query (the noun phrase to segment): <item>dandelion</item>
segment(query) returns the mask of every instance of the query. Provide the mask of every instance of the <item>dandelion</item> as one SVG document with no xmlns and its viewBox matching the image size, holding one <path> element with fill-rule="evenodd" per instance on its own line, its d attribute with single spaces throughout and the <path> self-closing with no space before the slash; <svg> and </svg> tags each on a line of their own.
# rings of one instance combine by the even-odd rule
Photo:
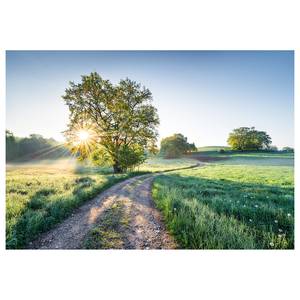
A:
<svg viewBox="0 0 300 300">
<path fill-rule="evenodd" d="M 274 243 L 272 242 L 270 242 L 270 246 L 273 247 L 274 247 Z"/>
</svg>

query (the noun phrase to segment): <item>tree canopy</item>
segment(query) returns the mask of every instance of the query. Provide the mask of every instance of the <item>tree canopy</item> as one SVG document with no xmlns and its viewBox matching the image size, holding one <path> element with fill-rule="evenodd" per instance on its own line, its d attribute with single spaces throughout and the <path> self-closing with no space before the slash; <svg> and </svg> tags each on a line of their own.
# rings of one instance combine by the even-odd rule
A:
<svg viewBox="0 0 300 300">
<path fill-rule="evenodd" d="M 259 150 L 268 149 L 270 146 L 272 141 L 270 136 L 264 131 L 259 131 L 255 130 L 255 127 L 239 127 L 241 128 L 234 129 L 229 135 L 229 137 L 227 141 L 233 150 L 249 151 L 254 150 Z"/>
<path fill-rule="evenodd" d="M 191 143 L 191 144 L 187 142 L 187 137 L 179 133 L 170 136 L 163 139 L 162 138 L 160 152 L 166 158 L 177 158 L 188 152 L 196 151 L 197 149 L 194 143 Z"/>
<path fill-rule="evenodd" d="M 157 130 L 156 128 L 159 123 L 159 119 L 156 108 L 151 104 L 152 100 L 152 95 L 149 89 L 143 87 L 138 83 L 127 78 L 114 85 L 108 80 L 104 80 L 98 73 L 94 72 L 86 76 L 82 76 L 81 82 L 77 84 L 70 82 L 70 86 L 66 90 L 63 98 L 69 109 L 70 113 L 70 121 L 65 134 L 70 149 L 79 154 L 80 159 L 90 159 L 97 164 L 112 164 L 116 173 L 122 172 L 139 164 L 145 160 L 145 152 L 154 150 L 157 137 Z M 85 131 L 89 136 L 83 141 L 78 138 L 78 132 Z"/>
</svg>

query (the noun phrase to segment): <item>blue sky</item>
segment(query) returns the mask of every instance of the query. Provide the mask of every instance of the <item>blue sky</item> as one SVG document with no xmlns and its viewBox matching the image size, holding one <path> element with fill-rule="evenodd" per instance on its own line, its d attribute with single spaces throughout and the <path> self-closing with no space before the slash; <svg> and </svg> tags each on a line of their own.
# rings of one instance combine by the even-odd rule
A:
<svg viewBox="0 0 300 300">
<path fill-rule="evenodd" d="M 8 51 L 6 58 L 6 127 L 19 136 L 26 136 L 32 133 L 37 133 L 63 141 L 62 131 L 66 129 L 68 118 L 68 111 L 61 98 L 70 81 L 78 82 L 81 75 L 96 71 L 104 78 L 116 83 L 123 78 L 128 77 L 139 82 L 151 90 L 154 99 L 153 104 L 157 107 L 161 123 L 159 128 L 160 138 L 179 132 L 187 136 L 190 142 L 195 142 L 197 146 L 214 145 L 225 145 L 229 133 L 232 129 L 242 126 L 254 126 L 258 129 L 267 131 L 272 138 L 273 144 L 279 146 L 294 146 L 294 56 L 293 51 L 94 51 Z"/>
</svg>

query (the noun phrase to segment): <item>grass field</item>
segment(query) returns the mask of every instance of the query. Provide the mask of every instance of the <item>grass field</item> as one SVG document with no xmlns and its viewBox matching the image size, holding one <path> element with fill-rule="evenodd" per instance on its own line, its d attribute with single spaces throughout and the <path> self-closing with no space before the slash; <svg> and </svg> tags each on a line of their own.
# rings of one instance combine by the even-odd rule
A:
<svg viewBox="0 0 300 300">
<path fill-rule="evenodd" d="M 159 158 L 152 158 L 141 166 L 138 173 L 132 173 L 117 175 L 112 175 L 112 169 L 79 165 L 70 160 L 44 161 L 33 162 L 24 164 L 8 164 L 6 175 L 6 248 L 23 248 L 31 241 L 35 239 L 39 234 L 48 230 L 71 214 L 73 210 L 87 200 L 92 198 L 103 190 L 120 181 L 132 176 L 145 172 L 152 172 L 172 169 L 180 167 L 186 167 L 196 163 L 190 159 L 167 160 Z"/>
<path fill-rule="evenodd" d="M 227 150 L 228 150 L 231 148 L 227 146 L 202 146 L 204 147 L 199 147 L 197 148 L 198 152 L 210 152 L 214 151 L 216 152 L 222 149 Z"/>
<path fill-rule="evenodd" d="M 250 153 L 245 154 L 227 154 L 227 159 L 208 164 L 204 167 L 196 169 L 178 171 L 160 176 L 155 180 L 153 187 L 153 196 L 158 207 L 162 212 L 168 227 L 177 240 L 181 248 L 204 249 L 287 249 L 294 248 L 294 189 L 293 166 L 293 156 L 285 154 Z"/>
</svg>

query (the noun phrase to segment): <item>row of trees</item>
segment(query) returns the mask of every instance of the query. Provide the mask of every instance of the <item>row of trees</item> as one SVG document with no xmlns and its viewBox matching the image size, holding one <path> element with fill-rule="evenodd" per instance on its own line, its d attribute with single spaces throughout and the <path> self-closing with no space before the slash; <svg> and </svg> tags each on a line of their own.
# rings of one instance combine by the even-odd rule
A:
<svg viewBox="0 0 300 300">
<path fill-rule="evenodd" d="M 10 131 L 6 129 L 6 161 L 12 161 L 17 160 L 19 161 L 32 159 L 37 158 L 47 159 L 52 158 L 56 158 L 63 155 L 68 155 L 68 151 L 59 143 L 52 138 L 48 139 L 40 135 L 36 134 L 32 134 L 28 137 L 21 138 L 16 136 Z"/>
</svg>

